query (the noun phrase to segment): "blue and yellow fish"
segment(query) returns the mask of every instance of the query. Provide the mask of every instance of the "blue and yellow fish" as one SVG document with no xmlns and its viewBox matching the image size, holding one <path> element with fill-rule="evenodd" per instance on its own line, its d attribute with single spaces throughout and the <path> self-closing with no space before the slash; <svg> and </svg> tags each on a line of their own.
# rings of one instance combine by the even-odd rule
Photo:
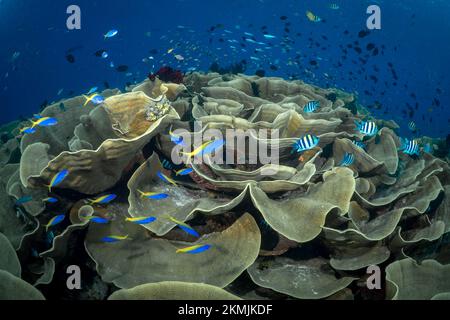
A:
<svg viewBox="0 0 450 320">
<path fill-rule="evenodd" d="M 169 195 L 164 193 L 148 192 L 144 192 L 140 190 L 137 190 L 140 194 L 142 198 L 145 198 L 155 200 L 160 200 L 165 199 L 169 197 Z"/>
<path fill-rule="evenodd" d="M 68 176 L 69 172 L 68 170 L 62 170 L 53 177 L 50 183 L 47 187 L 49 188 L 49 192 L 51 192 L 51 189 L 57 186 Z"/>
<path fill-rule="evenodd" d="M 176 175 L 179 176 L 183 176 L 188 175 L 193 172 L 193 169 L 191 168 L 186 168 L 176 171 Z"/>
<path fill-rule="evenodd" d="M 316 136 L 309 134 L 299 139 L 294 143 L 292 152 L 290 153 L 297 152 L 301 152 L 312 149 L 318 145 L 320 141 L 320 138 Z"/>
<path fill-rule="evenodd" d="M 126 221 L 134 223 L 139 225 L 143 225 L 152 223 L 157 220 L 155 217 L 135 217 L 131 218 L 129 217 L 125 219 L 127 220 Z"/>
<path fill-rule="evenodd" d="M 51 203 L 57 203 L 58 201 L 59 200 L 53 197 L 49 197 L 41 200 L 44 202 Z"/>
<path fill-rule="evenodd" d="M 38 130 L 35 128 L 30 127 L 27 127 L 20 129 L 20 133 L 31 134 L 35 133 Z"/>
<path fill-rule="evenodd" d="M 43 117 L 39 118 L 35 121 L 31 121 L 32 123 L 31 129 L 32 129 L 38 126 L 43 127 L 47 127 L 56 125 L 58 123 L 57 119 L 49 117 Z"/>
<path fill-rule="evenodd" d="M 109 219 L 97 216 L 90 216 L 82 218 L 84 219 L 94 223 L 101 224 L 107 224 L 111 221 Z"/>
<path fill-rule="evenodd" d="M 211 247 L 211 245 L 207 244 L 203 245 L 196 245 L 180 249 L 177 250 L 176 253 L 181 253 L 196 254 L 204 252 L 210 249 Z"/>
<path fill-rule="evenodd" d="M 104 97 L 96 93 L 93 94 L 89 96 L 83 95 L 83 96 L 86 100 L 83 106 L 85 106 L 89 103 L 91 102 L 95 104 L 96 105 L 103 103 L 105 99 L 104 98 Z"/>
<path fill-rule="evenodd" d="M 172 128 L 169 131 L 169 133 L 171 141 L 177 145 L 184 145 L 183 138 L 182 136 L 178 135 L 173 133 Z"/>
<path fill-rule="evenodd" d="M 320 106 L 320 102 L 318 101 L 309 101 L 304 107 L 303 109 L 305 113 L 311 113 L 316 111 Z"/>
<path fill-rule="evenodd" d="M 102 238 L 101 241 L 105 243 L 114 243 L 126 240 L 131 240 L 128 235 L 124 236 L 111 235 Z"/>
<path fill-rule="evenodd" d="M 92 204 L 107 204 L 111 202 L 117 198 L 117 195 L 113 194 L 110 194 L 106 195 L 99 197 L 95 199 L 89 199 L 89 202 Z"/>
<path fill-rule="evenodd" d="M 192 227 L 187 224 L 176 219 L 168 215 L 167 214 L 167 218 L 174 223 L 178 225 L 179 229 L 180 228 L 187 233 L 196 237 L 200 237 L 200 236 Z"/>
<path fill-rule="evenodd" d="M 60 223 L 65 219 L 65 215 L 57 215 L 50 220 L 46 226 L 45 224 L 46 229 L 46 233 L 47 232 L 49 228 L 56 225 Z"/>
<path fill-rule="evenodd" d="M 87 93 L 88 96 L 92 94 L 97 92 L 98 88 L 99 87 L 92 87 Z"/>
<path fill-rule="evenodd" d="M 404 139 L 403 141 L 402 139 L 402 144 L 400 148 L 401 151 L 406 154 L 411 156 L 414 155 L 420 155 L 419 146 L 418 142 L 416 140 L 412 140 Z"/>
<path fill-rule="evenodd" d="M 195 149 L 191 152 L 182 152 L 183 155 L 188 155 L 186 156 L 192 157 L 197 155 L 201 153 L 206 147 L 207 146 L 213 142 L 214 141 L 210 141 L 206 142 L 197 148 Z"/>
<path fill-rule="evenodd" d="M 360 121 L 362 122 L 355 121 L 355 125 L 356 125 L 358 131 L 363 134 L 369 136 L 373 136 L 377 134 L 378 133 L 378 129 L 376 123 L 372 121 Z"/>
<path fill-rule="evenodd" d="M 353 164 L 353 163 L 355 159 L 354 155 L 350 153 L 346 153 L 343 158 L 343 159 L 340 164 L 340 166 L 344 166 L 347 167 Z"/>
<path fill-rule="evenodd" d="M 168 177 L 164 174 L 158 170 L 157 175 L 163 182 L 169 183 L 175 186 L 177 186 L 176 182 L 172 179 Z"/>
</svg>

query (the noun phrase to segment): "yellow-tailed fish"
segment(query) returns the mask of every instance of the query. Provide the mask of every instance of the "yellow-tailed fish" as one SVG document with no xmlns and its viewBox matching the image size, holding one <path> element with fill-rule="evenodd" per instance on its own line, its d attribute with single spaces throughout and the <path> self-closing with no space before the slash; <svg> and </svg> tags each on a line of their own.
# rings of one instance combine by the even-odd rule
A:
<svg viewBox="0 0 450 320">
<path fill-rule="evenodd" d="M 201 153 L 207 146 L 213 142 L 212 140 L 205 143 L 199 147 L 197 148 L 193 151 L 188 153 L 184 152 L 181 153 L 184 155 L 186 155 L 190 157 L 196 156 L 196 155 Z"/>
<path fill-rule="evenodd" d="M 102 238 L 101 241 L 107 243 L 113 243 L 125 240 L 131 240 L 128 235 L 124 236 L 111 235 Z"/>
<path fill-rule="evenodd" d="M 126 218 L 126 221 L 141 225 L 148 224 L 152 223 L 152 222 L 156 221 L 156 218 L 154 217 L 136 217 L 132 218 Z"/>
<path fill-rule="evenodd" d="M 171 184 L 175 186 L 177 186 L 176 182 L 172 179 L 168 177 L 164 174 L 162 172 L 158 171 L 157 174 L 158 177 L 163 181 Z"/>
<path fill-rule="evenodd" d="M 59 215 L 54 217 L 47 223 L 49 224 L 45 225 L 46 229 L 46 233 L 47 232 L 49 228 L 56 225 L 60 223 L 65 219 L 65 215 Z"/>
<path fill-rule="evenodd" d="M 169 195 L 164 193 L 148 192 L 144 192 L 140 190 L 137 191 L 141 194 L 142 199 L 143 198 L 147 198 L 149 199 L 158 200 L 165 199 L 169 197 Z"/>
<path fill-rule="evenodd" d="M 111 202 L 117 198 L 117 195 L 113 194 L 108 194 L 95 199 L 89 199 L 90 203 L 93 204 L 107 204 Z"/>
<path fill-rule="evenodd" d="M 32 123 L 31 129 L 35 128 L 37 126 L 46 127 L 55 125 L 58 123 L 56 119 L 55 118 L 45 117 L 41 117 L 35 121 L 31 121 Z M 28 131 L 30 131 L 29 129 Z"/>
<path fill-rule="evenodd" d="M 207 244 L 203 245 L 196 245 L 180 249 L 177 250 L 176 253 L 183 253 L 196 254 L 201 253 L 210 249 L 211 247 L 211 245 Z"/>
<path fill-rule="evenodd" d="M 57 186 L 58 185 L 68 176 L 69 172 L 68 170 L 62 170 L 53 177 L 50 183 L 47 187 L 49 188 L 49 191 L 50 193 L 52 188 Z"/>
<path fill-rule="evenodd" d="M 168 215 L 166 215 L 167 218 L 174 223 L 178 225 L 181 229 L 187 233 L 196 237 L 200 237 L 200 236 L 192 227 L 187 224 L 176 219 Z"/>
<path fill-rule="evenodd" d="M 176 175 L 179 176 L 183 176 L 188 175 L 193 172 L 193 169 L 191 168 L 186 168 L 176 171 Z"/>
</svg>

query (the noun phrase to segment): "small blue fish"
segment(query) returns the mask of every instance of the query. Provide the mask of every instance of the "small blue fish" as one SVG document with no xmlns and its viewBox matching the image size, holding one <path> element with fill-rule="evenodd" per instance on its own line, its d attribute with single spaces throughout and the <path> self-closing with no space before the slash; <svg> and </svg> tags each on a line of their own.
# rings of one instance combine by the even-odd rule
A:
<svg viewBox="0 0 450 320">
<path fill-rule="evenodd" d="M 58 201 L 58 199 L 51 197 L 47 197 L 49 198 L 46 198 L 42 200 L 43 202 L 52 203 L 57 203 Z"/>
<path fill-rule="evenodd" d="M 62 171 L 56 174 L 52 179 L 50 183 L 47 187 L 49 188 L 49 191 L 50 193 L 52 188 L 57 186 L 58 185 L 68 176 L 69 172 L 68 170 L 62 170 Z"/>
<path fill-rule="evenodd" d="M 92 87 L 87 93 L 88 96 L 94 94 L 92 93 L 96 93 L 98 89 L 98 87 Z"/>
<path fill-rule="evenodd" d="M 28 127 L 24 127 L 26 128 L 22 128 L 20 131 L 20 133 L 31 134 L 35 133 L 37 130 L 36 128 Z"/>
<path fill-rule="evenodd" d="M 148 192 L 144 192 L 140 190 L 137 190 L 141 195 L 142 198 L 145 198 L 155 200 L 160 200 L 165 199 L 169 197 L 169 195 L 164 193 Z"/>
<path fill-rule="evenodd" d="M 433 148 L 430 143 L 428 143 L 424 145 L 423 150 L 423 151 L 427 153 L 432 154 L 433 150 Z"/>
<path fill-rule="evenodd" d="M 43 127 L 47 127 L 56 125 L 58 123 L 57 119 L 48 117 L 41 117 L 36 121 L 31 121 L 32 123 L 32 127 L 30 128 L 35 128 L 36 126 Z"/>
<path fill-rule="evenodd" d="M 201 152 L 202 155 L 207 155 L 212 153 L 216 151 L 224 146 L 225 142 L 223 139 L 217 139 L 205 146 L 203 150 Z"/>
<path fill-rule="evenodd" d="M 101 56 L 102 56 L 103 59 L 107 59 L 109 56 L 109 54 L 105 51 L 104 51 Z"/>
<path fill-rule="evenodd" d="M 196 237 L 200 237 L 200 236 L 192 227 L 187 224 L 176 219 L 170 216 L 167 216 L 169 220 L 178 225 L 179 229 L 180 228 L 187 233 Z"/>
<path fill-rule="evenodd" d="M 411 156 L 414 155 L 420 155 L 419 149 L 419 145 L 417 141 L 416 140 L 412 140 L 404 139 L 400 148 L 401 151 L 406 154 Z"/>
<path fill-rule="evenodd" d="M 366 147 L 366 146 L 363 142 L 354 140 L 353 142 L 352 140 L 353 144 L 362 149 L 365 149 Z"/>
<path fill-rule="evenodd" d="M 104 35 L 104 37 L 105 39 L 114 37 L 118 34 L 118 30 L 114 29 L 113 29 L 109 31 Z"/>
<path fill-rule="evenodd" d="M 269 34 L 264 34 L 263 36 L 267 39 L 275 39 L 276 37 L 276 36 Z"/>
<path fill-rule="evenodd" d="M 378 133 L 378 129 L 374 121 L 360 121 L 362 122 L 355 121 L 357 128 L 360 132 L 361 133 L 369 136 L 373 136 L 377 134 Z"/>
<path fill-rule="evenodd" d="M 163 181 L 171 184 L 175 186 L 177 186 L 176 182 L 172 179 L 168 177 L 164 174 L 162 172 L 158 171 L 157 174 L 158 177 Z"/>
<path fill-rule="evenodd" d="M 183 137 L 179 135 L 174 134 L 172 130 L 170 128 L 169 133 L 171 141 L 177 145 L 184 145 L 183 141 Z"/>
<path fill-rule="evenodd" d="M 353 163 L 355 159 L 354 155 L 349 153 L 346 153 L 343 158 L 343 159 L 340 164 L 340 166 L 344 166 L 347 167 L 353 164 Z"/>
<path fill-rule="evenodd" d="M 155 217 L 137 217 L 133 218 L 126 218 L 126 221 L 134 223 L 139 225 L 143 225 L 152 223 L 157 220 L 156 219 Z"/>
<path fill-rule="evenodd" d="M 113 194 L 108 194 L 95 199 L 91 199 L 89 200 L 91 204 L 107 204 L 111 202 L 117 198 L 117 195 Z"/>
<path fill-rule="evenodd" d="M 183 176 L 188 175 L 193 172 L 193 169 L 191 168 L 186 168 L 182 169 L 176 172 L 176 175 L 179 176 Z"/>
<path fill-rule="evenodd" d="M 320 106 L 320 102 L 318 101 L 310 101 L 305 105 L 303 109 L 305 113 L 311 113 L 317 110 Z"/>
<path fill-rule="evenodd" d="M 33 200 L 32 196 L 24 196 L 16 200 L 15 204 L 19 206 L 20 205 L 22 205 L 32 201 Z"/>
<path fill-rule="evenodd" d="M 185 248 L 179 249 L 175 252 L 177 253 L 181 253 L 196 254 L 204 252 L 210 249 L 211 247 L 211 245 L 207 244 L 205 245 L 196 245 Z"/>
<path fill-rule="evenodd" d="M 307 134 L 309 135 L 307 135 L 299 139 L 294 143 L 292 152 L 290 153 L 297 152 L 301 152 L 312 149 L 318 145 L 320 141 L 320 138 L 316 136 Z"/>
<path fill-rule="evenodd" d="M 97 224 L 107 224 L 111 221 L 110 220 L 102 217 L 94 216 L 90 216 L 85 218 L 84 219 Z"/>
<path fill-rule="evenodd" d="M 65 215 L 57 215 L 50 220 L 46 226 L 45 224 L 46 229 L 46 233 L 47 232 L 49 228 L 56 225 L 60 223 L 65 219 Z"/>
</svg>

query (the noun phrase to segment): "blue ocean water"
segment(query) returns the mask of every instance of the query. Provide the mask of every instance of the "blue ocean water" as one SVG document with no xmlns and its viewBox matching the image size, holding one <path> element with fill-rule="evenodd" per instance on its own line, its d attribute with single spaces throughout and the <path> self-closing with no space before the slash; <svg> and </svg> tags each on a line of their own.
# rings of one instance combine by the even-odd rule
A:
<svg viewBox="0 0 450 320">
<path fill-rule="evenodd" d="M 246 74 L 253 74 L 258 70 L 264 70 L 266 75 L 299 79 L 325 87 L 336 87 L 358 94 L 360 104 L 369 106 L 374 117 L 396 120 L 401 126 L 400 135 L 412 135 L 406 125 L 411 121 L 415 122 L 422 135 L 441 137 L 449 134 L 450 76 L 450 62 L 448 58 L 450 47 L 450 2 L 443 0 L 426 1 L 420 0 L 379 1 L 353 0 L 276 0 L 231 0 L 227 1 L 181 0 L 165 1 L 143 0 L 122 1 L 0 0 L 0 96 L 2 115 L 0 122 L 4 123 L 23 117 L 31 117 L 44 104 L 85 93 L 93 86 L 123 89 L 126 84 L 143 81 L 148 73 L 157 71 L 161 66 L 168 65 L 186 72 L 190 70 L 207 71 L 213 62 L 225 66 L 245 60 Z M 382 16 L 382 28 L 365 35 L 368 5 L 380 5 Z M 81 8 L 81 30 L 68 30 L 66 26 L 67 7 L 74 4 Z M 319 23 L 310 22 L 304 14 L 308 9 L 324 20 Z M 110 29 L 120 30 L 116 37 L 105 40 L 103 36 Z M 108 51 L 108 58 L 97 57 L 94 53 L 100 50 Z M 118 72 L 116 68 L 124 64 L 129 68 L 124 72 Z M 336 10 L 329 8 L 332 2 L 340 7 Z M 264 32 L 277 37 L 270 39 L 264 37 Z M 251 39 L 261 44 L 251 43 L 244 39 Z M 181 55 L 185 60 L 177 59 L 174 55 Z"/>
</svg>

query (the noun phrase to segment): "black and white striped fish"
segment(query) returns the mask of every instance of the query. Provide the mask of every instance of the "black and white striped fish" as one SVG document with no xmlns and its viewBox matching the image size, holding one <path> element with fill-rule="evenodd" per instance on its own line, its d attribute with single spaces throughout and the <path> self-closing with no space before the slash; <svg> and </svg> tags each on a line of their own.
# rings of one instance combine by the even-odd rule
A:
<svg viewBox="0 0 450 320">
<path fill-rule="evenodd" d="M 311 113 L 317 110 L 320 106 L 320 102 L 318 101 L 309 101 L 304 107 L 303 109 L 305 113 Z"/>
<path fill-rule="evenodd" d="M 295 150 L 295 152 L 301 152 L 312 149 L 317 146 L 320 140 L 320 138 L 316 136 L 308 134 L 301 138 L 296 141 L 293 146 L 293 149 L 292 154 Z"/>
<path fill-rule="evenodd" d="M 417 128 L 415 123 L 416 122 L 412 121 L 408 123 L 408 128 L 413 132 L 415 132 Z"/>
<path fill-rule="evenodd" d="M 365 149 L 366 147 L 366 146 L 362 141 L 358 141 L 354 140 L 353 141 L 352 140 L 353 144 L 360 148 Z"/>
<path fill-rule="evenodd" d="M 174 168 L 174 164 L 169 161 L 170 160 L 164 159 L 163 159 L 161 163 L 163 167 L 164 168 L 168 170 L 173 170 Z"/>
<path fill-rule="evenodd" d="M 420 155 L 419 149 L 419 145 L 417 141 L 416 140 L 412 140 L 404 139 L 402 143 L 402 145 L 400 149 L 404 153 L 408 155 Z"/>
<path fill-rule="evenodd" d="M 360 121 L 362 122 L 355 121 L 357 128 L 360 132 L 361 133 L 369 136 L 373 136 L 377 134 L 378 133 L 378 129 L 376 123 L 372 121 Z"/>
<path fill-rule="evenodd" d="M 347 167 L 353 164 L 353 163 L 355 159 L 354 155 L 350 153 L 346 153 L 343 158 L 343 159 L 340 164 L 340 166 L 344 166 Z"/>
</svg>

